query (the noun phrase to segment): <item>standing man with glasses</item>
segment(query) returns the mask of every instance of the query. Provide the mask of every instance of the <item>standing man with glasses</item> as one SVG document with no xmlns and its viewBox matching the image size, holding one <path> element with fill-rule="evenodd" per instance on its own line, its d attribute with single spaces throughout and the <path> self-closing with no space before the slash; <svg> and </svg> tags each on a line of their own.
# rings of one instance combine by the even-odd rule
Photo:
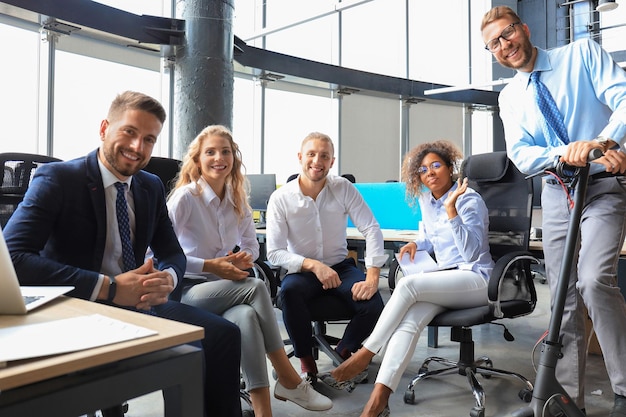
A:
<svg viewBox="0 0 626 417">
<path fill-rule="evenodd" d="M 522 172 L 529 174 L 552 168 L 560 161 L 573 166 L 585 166 L 590 150 L 598 147 L 605 154 L 591 164 L 589 185 L 583 210 L 575 265 L 571 273 L 561 330 L 564 358 L 558 362 L 556 373 L 557 379 L 580 408 L 584 410 L 584 377 L 586 350 L 584 311 L 586 307 L 593 322 L 615 396 L 615 402 L 610 417 L 626 417 L 626 331 L 626 305 L 617 285 L 617 264 L 626 231 L 626 157 L 622 149 L 626 135 L 626 74 L 598 44 L 588 39 L 573 42 L 565 46 L 546 51 L 531 45 L 529 28 L 511 8 L 498 5 L 485 14 L 481 26 L 482 36 L 487 49 L 502 66 L 518 70 L 516 75 L 499 95 L 500 115 L 503 121 L 508 155 Z M 552 179 L 548 179 L 542 193 L 543 241 L 547 277 L 554 298 L 570 215 L 567 192 Z"/>
</svg>

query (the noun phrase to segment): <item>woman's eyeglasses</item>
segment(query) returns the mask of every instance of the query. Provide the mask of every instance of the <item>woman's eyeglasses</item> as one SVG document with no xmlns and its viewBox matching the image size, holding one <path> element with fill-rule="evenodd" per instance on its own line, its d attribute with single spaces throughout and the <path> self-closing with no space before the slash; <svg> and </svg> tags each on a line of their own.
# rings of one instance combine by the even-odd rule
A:
<svg viewBox="0 0 626 417">
<path fill-rule="evenodd" d="M 417 170 L 418 174 L 421 175 L 425 174 L 430 170 L 436 170 L 442 167 L 444 165 L 440 162 L 437 161 L 433 162 L 428 166 L 420 166 Z"/>
<path fill-rule="evenodd" d="M 512 39 L 516 34 L 516 30 L 515 26 L 521 24 L 521 22 L 515 22 L 517 23 L 512 23 L 504 28 L 499 37 L 495 38 L 491 40 L 485 45 L 485 49 L 491 52 L 491 53 L 495 53 L 499 51 L 501 47 L 501 38 L 508 41 Z"/>
</svg>

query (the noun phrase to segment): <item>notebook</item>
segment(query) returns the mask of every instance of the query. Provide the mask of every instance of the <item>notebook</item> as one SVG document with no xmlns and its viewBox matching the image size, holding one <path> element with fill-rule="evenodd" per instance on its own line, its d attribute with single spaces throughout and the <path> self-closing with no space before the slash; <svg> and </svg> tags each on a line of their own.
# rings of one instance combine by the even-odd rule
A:
<svg viewBox="0 0 626 417">
<path fill-rule="evenodd" d="M 75 287 L 69 286 L 20 286 L 2 231 L 0 229 L 0 314 L 24 314 L 72 290 Z"/>
</svg>

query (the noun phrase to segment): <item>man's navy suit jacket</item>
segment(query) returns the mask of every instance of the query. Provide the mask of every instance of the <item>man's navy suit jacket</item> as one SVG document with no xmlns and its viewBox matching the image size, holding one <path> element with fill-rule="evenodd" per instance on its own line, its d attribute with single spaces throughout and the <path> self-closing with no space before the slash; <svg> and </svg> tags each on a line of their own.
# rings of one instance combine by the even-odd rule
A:
<svg viewBox="0 0 626 417">
<path fill-rule="evenodd" d="M 3 232 L 21 285 L 71 285 L 76 287 L 69 295 L 88 300 L 92 294 L 98 279 L 106 242 L 106 210 L 104 189 L 98 163 L 97 149 L 84 157 L 69 161 L 45 164 L 38 168 L 23 201 L 10 219 Z M 133 176 L 131 188 L 135 207 L 135 234 L 134 251 L 137 267 L 143 264 L 147 248 L 151 247 L 155 258 L 155 268 L 162 270 L 172 267 L 180 279 L 186 267 L 186 258 L 181 248 L 168 216 L 163 185 L 158 177 L 144 171 L 140 171 Z M 180 301 L 183 280 L 179 279 L 177 287 L 169 299 Z"/>
</svg>

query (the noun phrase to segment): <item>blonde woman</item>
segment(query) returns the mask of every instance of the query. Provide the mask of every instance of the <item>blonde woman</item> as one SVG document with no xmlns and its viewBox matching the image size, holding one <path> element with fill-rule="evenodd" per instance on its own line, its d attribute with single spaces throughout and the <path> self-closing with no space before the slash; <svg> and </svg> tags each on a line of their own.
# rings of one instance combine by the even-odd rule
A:
<svg viewBox="0 0 626 417">
<path fill-rule="evenodd" d="M 256 417 L 272 416 L 266 357 L 271 361 L 278 377 L 273 395 L 282 401 L 289 400 L 309 410 L 325 410 L 332 407 L 332 402 L 314 390 L 293 368 L 286 355 L 269 293 L 261 280 L 250 277 L 248 271 L 259 254 L 259 246 L 247 198 L 241 153 L 229 130 L 223 126 L 213 125 L 205 128 L 190 144 L 179 174 L 177 182 L 168 199 L 169 215 L 187 259 L 187 264 L 182 301 L 186 303 L 220 315 L 238 325 L 241 331 L 242 346 L 241 367 Z M 241 249 L 233 254 L 235 246 Z"/>
</svg>

